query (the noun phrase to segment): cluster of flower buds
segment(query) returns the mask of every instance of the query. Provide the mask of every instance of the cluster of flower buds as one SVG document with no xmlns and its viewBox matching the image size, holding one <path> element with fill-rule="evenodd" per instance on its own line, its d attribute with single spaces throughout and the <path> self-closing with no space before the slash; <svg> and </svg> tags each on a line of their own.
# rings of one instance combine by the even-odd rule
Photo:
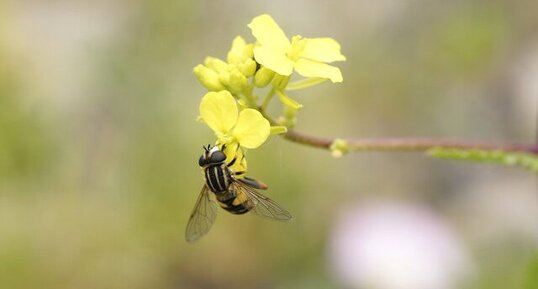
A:
<svg viewBox="0 0 538 289">
<path fill-rule="evenodd" d="M 256 71 L 257 65 L 254 59 L 253 50 L 253 44 L 247 44 L 241 36 L 237 36 L 234 40 L 231 48 L 228 54 L 227 62 L 214 57 L 207 57 L 203 64 L 197 65 L 193 70 L 200 82 L 204 86 L 210 91 L 215 91 L 228 90 L 234 95 L 238 96 L 248 88 L 248 78 L 254 75 Z"/>
</svg>

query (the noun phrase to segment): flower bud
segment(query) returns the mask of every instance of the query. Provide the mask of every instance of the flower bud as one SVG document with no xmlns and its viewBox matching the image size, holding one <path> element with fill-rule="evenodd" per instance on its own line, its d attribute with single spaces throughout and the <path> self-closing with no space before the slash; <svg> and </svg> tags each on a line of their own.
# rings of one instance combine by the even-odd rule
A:
<svg viewBox="0 0 538 289">
<path fill-rule="evenodd" d="M 193 71 L 196 76 L 202 85 L 211 91 L 218 91 L 223 90 L 225 89 L 219 79 L 219 75 L 214 71 L 200 64 L 195 67 L 194 67 Z"/>
<path fill-rule="evenodd" d="M 348 144 L 345 140 L 341 139 L 335 139 L 331 145 L 330 146 L 331 153 L 333 157 L 337 158 L 341 157 L 349 152 L 349 148 Z"/>
<path fill-rule="evenodd" d="M 233 64 L 238 64 L 243 62 L 247 59 L 253 59 L 253 44 L 246 44 L 245 40 L 240 36 L 238 36 L 233 40 L 231 49 L 228 53 L 227 58 L 228 63 Z"/>
<path fill-rule="evenodd" d="M 297 117 L 298 109 L 295 109 L 289 106 L 285 106 L 284 109 L 284 116 L 281 124 L 284 124 L 284 126 L 291 128 L 295 126 L 297 122 Z"/>
<path fill-rule="evenodd" d="M 253 59 L 249 58 L 245 59 L 242 63 L 237 64 L 237 66 L 239 70 L 245 77 L 249 77 L 253 75 L 256 71 L 257 64 L 256 63 Z"/>
<path fill-rule="evenodd" d="M 247 80 L 245 76 L 237 69 L 234 69 L 230 72 L 227 86 L 230 91 L 234 94 L 238 94 L 242 92 L 244 88 L 247 84 Z"/>
<path fill-rule="evenodd" d="M 248 44 L 244 47 L 243 52 L 244 58 L 248 58 L 253 59 L 254 57 L 254 44 L 250 43 L 252 44 Z"/>
<path fill-rule="evenodd" d="M 219 73 L 219 77 L 220 83 L 221 83 L 226 87 L 228 87 L 230 84 L 230 73 L 227 71 L 221 71 L 223 72 Z"/>
<path fill-rule="evenodd" d="M 228 64 L 225 62 L 217 58 L 211 57 L 206 57 L 206 59 L 204 61 L 204 65 L 209 68 L 213 70 L 218 73 L 221 73 L 228 70 Z"/>
<path fill-rule="evenodd" d="M 268 85 L 271 81 L 273 78 L 275 74 L 275 72 L 267 68 L 262 66 L 255 74 L 254 77 L 254 85 L 258 87 L 264 87 Z"/>
</svg>

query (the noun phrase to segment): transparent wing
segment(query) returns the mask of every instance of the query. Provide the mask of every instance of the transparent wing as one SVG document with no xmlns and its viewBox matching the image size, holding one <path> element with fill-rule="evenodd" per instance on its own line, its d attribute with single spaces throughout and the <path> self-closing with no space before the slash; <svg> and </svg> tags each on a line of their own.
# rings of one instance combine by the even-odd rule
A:
<svg viewBox="0 0 538 289">
<path fill-rule="evenodd" d="M 204 185 L 200 193 L 193 210 L 190 216 L 186 229 L 185 235 L 186 241 L 191 242 L 195 241 L 204 235 L 209 231 L 215 220 L 216 216 L 217 208 L 215 202 L 210 199 L 210 191 L 206 185 Z"/>
<path fill-rule="evenodd" d="M 280 221 L 287 221 L 292 218 L 291 214 L 274 201 L 267 197 L 263 195 L 254 189 L 249 187 L 238 181 L 234 181 L 231 185 L 232 189 L 235 190 L 238 196 L 242 194 L 248 198 L 252 202 L 254 206 L 251 211 L 261 216 L 266 217 Z"/>
</svg>

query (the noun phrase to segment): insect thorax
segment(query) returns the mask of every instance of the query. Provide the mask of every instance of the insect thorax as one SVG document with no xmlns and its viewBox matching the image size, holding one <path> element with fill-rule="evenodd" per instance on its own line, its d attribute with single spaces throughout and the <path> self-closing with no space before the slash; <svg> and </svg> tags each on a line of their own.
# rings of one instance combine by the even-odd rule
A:
<svg viewBox="0 0 538 289">
<path fill-rule="evenodd" d="M 210 165 L 204 168 L 206 184 L 213 193 L 218 194 L 227 191 L 233 179 L 232 175 L 229 169 L 225 163 Z"/>
</svg>

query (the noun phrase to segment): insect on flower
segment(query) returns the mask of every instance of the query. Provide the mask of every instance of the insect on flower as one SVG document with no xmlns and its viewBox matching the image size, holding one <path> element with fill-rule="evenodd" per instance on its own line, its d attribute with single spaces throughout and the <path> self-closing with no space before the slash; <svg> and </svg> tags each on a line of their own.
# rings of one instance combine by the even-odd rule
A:
<svg viewBox="0 0 538 289">
<path fill-rule="evenodd" d="M 228 163 L 226 163 L 227 155 L 218 146 L 212 146 L 208 145 L 199 160 L 199 165 L 204 169 L 205 183 L 200 193 L 189 219 L 186 230 L 185 237 L 188 242 L 194 242 L 208 232 L 215 221 L 217 210 L 216 203 L 229 212 L 235 214 L 243 214 L 251 211 L 259 215 L 280 221 L 287 221 L 292 218 L 291 214 L 274 201 L 258 192 L 256 189 L 267 189 L 266 185 L 254 179 L 247 177 L 239 177 L 246 172 L 240 171 L 235 172 L 230 169 L 236 161 L 241 161 L 235 157 Z M 215 196 L 216 202 L 212 198 L 212 194 Z"/>
</svg>

